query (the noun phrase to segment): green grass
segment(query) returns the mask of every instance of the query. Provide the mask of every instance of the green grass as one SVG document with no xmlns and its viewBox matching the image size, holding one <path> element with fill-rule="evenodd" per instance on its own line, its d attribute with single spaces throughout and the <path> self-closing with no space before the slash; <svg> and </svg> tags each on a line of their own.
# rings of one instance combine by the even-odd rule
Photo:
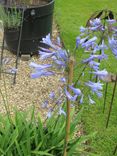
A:
<svg viewBox="0 0 117 156">
<path fill-rule="evenodd" d="M 61 36 L 64 42 L 67 49 L 70 49 L 71 53 L 75 45 L 75 38 L 78 36 L 79 32 L 79 28 L 82 24 L 83 26 L 87 23 L 86 22 L 91 15 L 93 13 L 98 10 L 105 9 L 109 9 L 117 12 L 117 6 L 116 8 L 117 1 L 115 0 L 109 1 L 111 0 L 81 0 L 83 1 L 75 0 L 56 0 L 55 10 L 55 14 L 56 20 L 59 25 L 60 31 Z M 108 94 L 106 106 L 106 110 L 104 114 L 102 113 L 103 105 L 103 98 L 99 99 L 95 99 L 97 104 L 93 106 L 89 105 L 84 105 L 84 112 L 82 118 L 82 119 L 84 123 L 84 131 L 89 134 L 89 133 L 94 132 L 96 131 L 97 133 L 96 137 L 90 143 L 90 144 L 93 148 L 94 153 L 95 153 L 100 156 L 112 156 L 113 151 L 115 146 L 117 143 L 117 98 L 115 97 L 114 101 L 110 120 L 108 129 L 105 128 L 109 106 L 111 99 L 113 84 L 109 84 Z M 108 50 L 109 58 L 107 63 L 103 62 L 101 67 L 106 69 L 110 72 L 112 72 L 117 73 L 117 62 L 113 55 Z M 77 51 L 77 60 L 81 62 L 82 55 L 82 51 Z M 75 80 L 83 67 L 79 66 L 75 73 Z M 116 94 L 117 96 L 117 90 L 116 92 L 115 96 Z M 86 74 L 86 78 L 88 77 Z"/>
</svg>

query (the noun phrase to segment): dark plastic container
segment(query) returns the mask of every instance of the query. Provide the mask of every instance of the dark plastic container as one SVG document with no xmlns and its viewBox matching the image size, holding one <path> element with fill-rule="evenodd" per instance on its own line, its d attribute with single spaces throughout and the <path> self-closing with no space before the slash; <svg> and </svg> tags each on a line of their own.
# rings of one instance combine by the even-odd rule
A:
<svg viewBox="0 0 117 156">
<path fill-rule="evenodd" d="M 44 36 L 45 37 L 48 33 L 51 33 L 52 27 L 53 16 L 54 4 L 54 0 L 49 0 L 47 4 L 40 6 L 33 7 L 29 8 L 26 9 L 24 13 L 24 18 L 22 32 L 21 43 L 20 50 L 20 54 L 29 54 L 34 55 L 32 54 L 37 54 L 38 50 L 40 45 L 42 45 L 40 42 Z M 5 39 L 7 46 L 8 50 L 9 50 L 16 54 L 17 52 L 18 43 L 19 35 L 19 29 L 5 29 L 4 34 L 5 32 Z"/>
</svg>

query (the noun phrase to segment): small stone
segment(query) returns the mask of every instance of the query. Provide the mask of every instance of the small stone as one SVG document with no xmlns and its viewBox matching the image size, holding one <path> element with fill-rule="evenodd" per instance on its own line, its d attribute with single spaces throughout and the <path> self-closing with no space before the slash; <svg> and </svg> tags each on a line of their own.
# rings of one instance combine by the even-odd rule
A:
<svg viewBox="0 0 117 156">
<path fill-rule="evenodd" d="M 21 55 L 21 60 L 24 61 L 28 61 L 32 58 L 31 57 L 30 55 L 23 55 L 25 54 Z"/>
</svg>

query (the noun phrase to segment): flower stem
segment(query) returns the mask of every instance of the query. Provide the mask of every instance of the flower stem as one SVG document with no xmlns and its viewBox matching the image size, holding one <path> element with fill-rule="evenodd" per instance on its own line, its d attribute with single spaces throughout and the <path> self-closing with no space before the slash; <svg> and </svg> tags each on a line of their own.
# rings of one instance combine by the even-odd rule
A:
<svg viewBox="0 0 117 156">
<path fill-rule="evenodd" d="M 70 130 L 70 115 L 71 109 L 70 108 L 71 106 L 70 105 L 71 103 L 69 99 L 67 97 L 67 110 L 66 125 L 66 133 L 65 140 L 64 151 L 63 156 L 67 156 L 67 148 L 69 140 Z M 69 64 L 68 77 L 68 78 L 68 87 L 70 84 L 71 85 L 73 81 L 73 77 L 74 63 L 74 58 L 71 56 L 69 60 Z M 68 92 L 70 93 L 71 92 L 69 88 L 69 86 L 68 88 Z"/>
</svg>

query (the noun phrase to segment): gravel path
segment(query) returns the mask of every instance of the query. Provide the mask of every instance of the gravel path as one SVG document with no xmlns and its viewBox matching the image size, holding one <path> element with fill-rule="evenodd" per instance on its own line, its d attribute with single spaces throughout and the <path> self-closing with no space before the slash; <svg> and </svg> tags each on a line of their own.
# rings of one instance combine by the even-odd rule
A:
<svg viewBox="0 0 117 156">
<path fill-rule="evenodd" d="M 30 107 L 35 106 L 36 110 L 36 112 L 40 112 L 43 117 L 45 117 L 46 113 L 46 111 L 42 109 L 42 103 L 47 99 L 50 92 L 53 91 L 57 92 L 57 88 L 60 86 L 60 82 L 59 80 L 61 76 L 62 75 L 57 75 L 49 77 L 43 77 L 39 79 L 31 79 L 30 76 L 31 70 L 29 66 L 29 64 L 32 60 L 33 61 L 37 63 L 42 64 L 45 62 L 43 60 L 43 62 L 36 56 L 34 57 L 33 57 L 28 61 L 24 61 L 20 59 L 19 62 L 18 68 L 18 72 L 15 85 L 12 85 L 13 80 L 13 76 L 12 75 L 4 74 L 5 75 L 2 74 L 0 82 L 0 88 L 5 98 L 6 93 L 5 92 L 4 82 L 6 84 L 7 94 L 7 98 L 8 104 L 10 111 L 11 114 L 13 114 L 15 108 L 16 109 L 20 111 L 24 111 L 29 110 Z M 4 58 L 9 58 L 9 62 L 5 65 L 3 66 L 5 70 L 8 70 L 10 68 L 14 67 L 14 63 L 16 58 L 12 53 L 6 50 L 5 50 L 4 54 Z M 1 113 L 5 113 L 4 101 L 1 95 L 0 96 L 0 111 Z M 53 35 L 55 38 L 57 35 L 57 30 L 54 24 Z M 50 63 L 49 59 L 46 63 Z"/>
</svg>

